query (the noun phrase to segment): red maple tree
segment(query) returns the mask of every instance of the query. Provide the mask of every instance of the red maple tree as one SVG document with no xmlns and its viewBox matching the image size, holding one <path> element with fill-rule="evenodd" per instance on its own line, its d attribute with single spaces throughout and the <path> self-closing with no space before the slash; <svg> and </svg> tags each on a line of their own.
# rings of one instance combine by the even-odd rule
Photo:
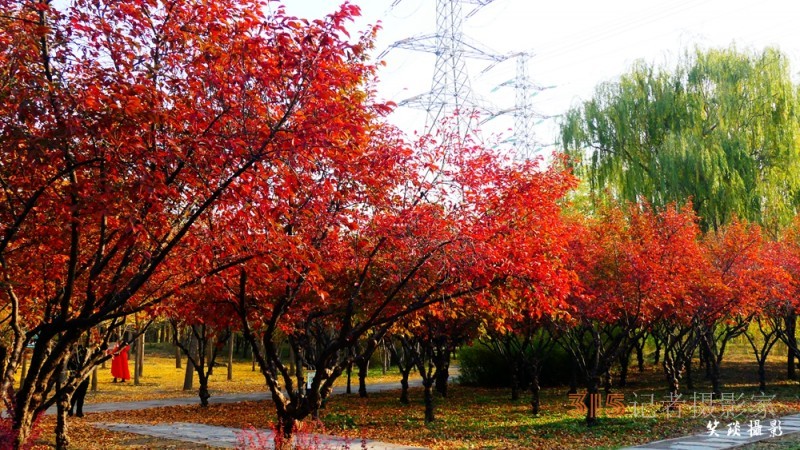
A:
<svg viewBox="0 0 800 450">
<path fill-rule="evenodd" d="M 291 436 L 296 422 L 315 412 L 330 393 L 335 379 L 371 346 L 358 344 L 380 341 L 398 320 L 439 303 L 468 299 L 477 308 L 491 308 L 490 288 L 505 284 L 545 297 L 534 285 L 551 274 L 549 266 L 559 258 L 551 228 L 560 224 L 560 199 L 573 184 L 573 177 L 559 168 L 542 170 L 534 163 L 513 165 L 488 148 L 447 139 L 440 143 L 426 136 L 413 151 L 385 134 L 371 135 L 363 143 L 349 141 L 342 148 L 358 159 L 331 161 L 323 191 L 311 183 L 293 183 L 306 188 L 283 192 L 285 225 L 278 229 L 260 230 L 251 234 L 276 249 L 246 262 L 238 279 L 229 277 L 224 284 L 229 291 L 236 292 L 239 314 L 273 398 L 284 438 Z M 298 361 L 292 369 L 280 357 L 279 344 L 285 337 Z M 296 176 L 312 180 L 318 163 L 310 159 L 311 167 L 295 170 Z M 315 374 L 308 382 L 307 371 Z"/>
<path fill-rule="evenodd" d="M 789 276 L 771 255 L 761 228 L 756 224 L 735 220 L 715 232 L 710 232 L 704 237 L 703 244 L 711 269 L 707 275 L 707 279 L 716 279 L 721 288 L 710 290 L 701 295 L 695 322 L 701 346 L 709 372 L 713 393 L 717 396 L 721 395 L 720 367 L 730 340 L 745 333 L 754 317 L 758 316 L 762 308 L 783 297 L 783 293 L 789 284 Z M 764 360 L 767 355 L 762 352 L 757 352 Z"/>
<path fill-rule="evenodd" d="M 325 20 L 307 22 L 287 16 L 282 8 L 269 8 L 263 0 L 180 0 L 161 2 L 129 0 L 107 3 L 79 0 L 62 9 L 45 0 L 1 0 L 0 5 L 0 211 L 0 263 L 3 339 L 0 348 L 0 389 L 6 404 L 11 404 L 15 446 L 26 443 L 34 418 L 75 386 L 52 389 L 75 343 L 89 330 L 96 330 L 81 376 L 106 356 L 103 347 L 128 315 L 156 304 L 206 275 L 211 258 L 196 223 L 211 214 L 219 219 L 248 216 L 245 200 L 258 179 L 261 187 L 292 172 L 291 162 L 322 151 L 329 136 L 340 138 L 360 124 L 342 123 L 343 111 L 365 108 L 363 89 L 354 89 L 373 69 L 362 58 L 367 41 L 351 42 L 344 34 L 344 24 L 358 9 L 348 4 Z M 30 369 L 17 392 L 11 389 L 26 346 L 31 346 Z M 64 434 L 59 434 L 59 446 L 66 445 Z"/>
<path fill-rule="evenodd" d="M 681 313 L 691 292 L 691 273 L 700 255 L 697 245 L 698 227 L 690 206 L 680 209 L 672 206 L 658 213 L 654 212 L 646 205 L 629 205 L 625 208 L 611 207 L 603 210 L 595 217 L 587 218 L 584 226 L 576 226 L 572 248 L 572 262 L 580 280 L 579 288 L 569 298 L 569 318 L 562 320 L 562 344 L 571 353 L 587 382 L 587 424 L 592 425 L 597 422 L 596 409 L 590 406 L 593 396 L 598 395 L 602 377 L 606 376 L 606 388 L 610 386 L 609 371 L 622 355 L 629 353 L 635 344 L 652 325 L 665 315 Z"/>
</svg>

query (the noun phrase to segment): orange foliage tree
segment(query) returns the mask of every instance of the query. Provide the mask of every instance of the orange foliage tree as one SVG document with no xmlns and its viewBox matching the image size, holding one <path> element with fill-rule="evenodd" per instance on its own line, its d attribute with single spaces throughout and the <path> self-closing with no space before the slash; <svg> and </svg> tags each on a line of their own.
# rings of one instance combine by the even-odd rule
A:
<svg viewBox="0 0 800 450">
<path fill-rule="evenodd" d="M 758 365 L 759 388 L 762 392 L 766 391 L 766 362 L 774 346 L 778 342 L 786 335 L 784 326 L 787 322 L 787 318 L 791 318 L 797 309 L 796 282 L 793 276 L 793 255 L 788 251 L 786 241 L 766 241 L 760 248 L 758 276 L 762 283 L 763 291 L 754 308 L 751 323 L 744 331 L 744 335 L 748 342 Z M 795 347 L 789 347 L 789 355 L 793 359 L 793 351 Z"/>
<path fill-rule="evenodd" d="M 775 258 L 771 257 L 760 227 L 755 224 L 736 220 L 715 232 L 710 232 L 703 238 L 703 244 L 711 269 L 706 278 L 717 280 L 720 288 L 707 291 L 701 297 L 696 313 L 697 331 L 713 392 L 717 396 L 721 395 L 720 367 L 729 341 L 747 331 L 752 319 L 777 299 L 781 299 L 789 285 L 789 277 Z M 762 353 L 764 361 L 767 355 Z"/>
<path fill-rule="evenodd" d="M 585 225 L 576 228 L 572 245 L 572 260 L 580 281 L 579 287 L 569 298 L 568 312 L 572 316 L 562 321 L 561 343 L 573 356 L 587 383 L 587 424 L 592 425 L 597 421 L 596 410 L 590 402 L 598 395 L 602 376 L 607 376 L 611 368 L 653 324 L 667 312 L 679 310 L 690 289 L 688 272 L 692 271 L 699 254 L 695 250 L 698 231 L 695 217 L 690 208 L 677 210 L 674 206 L 656 214 L 645 205 L 630 205 L 626 208 L 615 207 L 604 210 L 595 217 L 587 218 Z"/>
<path fill-rule="evenodd" d="M 268 7 L 269 0 L 196 0 L 95 2 L 78 0 L 60 9 L 46 0 L 0 0 L 0 203 L 0 300 L 2 304 L 0 351 L 0 388 L 5 404 L 10 405 L 11 436 L 4 437 L 19 447 L 27 442 L 35 416 L 76 387 L 77 382 L 52 389 L 76 342 L 91 329 L 93 341 L 80 377 L 106 356 L 103 347 L 128 315 L 153 306 L 222 267 L 210 267 L 211 256 L 196 224 L 207 216 L 232 225 L 231 216 L 248 217 L 247 197 L 256 185 L 268 192 L 270 181 L 292 174 L 292 163 L 324 149 L 328 136 L 347 134 L 351 128 L 339 119 L 345 111 L 366 109 L 364 92 L 355 88 L 372 72 L 362 57 L 367 41 L 349 42 L 342 27 L 358 10 L 349 4 L 325 20 L 306 22 L 287 16 L 281 8 Z M 30 367 L 18 390 L 12 388 L 26 346 L 31 347 Z M 57 436 L 60 448 L 67 444 L 63 429 Z M 223 266 L 238 262 L 218 259 Z"/>
<path fill-rule="evenodd" d="M 798 303 L 798 288 L 800 288 L 800 216 L 796 216 L 793 222 L 793 226 L 789 228 L 785 234 L 773 244 L 775 248 L 776 257 L 780 265 L 791 278 L 791 288 L 785 292 L 787 298 L 783 305 L 774 305 L 773 311 L 782 316 L 773 318 L 772 325 L 777 331 L 779 338 L 787 347 L 787 378 L 796 380 L 796 361 L 800 356 L 800 350 L 796 336 L 797 312 L 800 307 Z"/>
<path fill-rule="evenodd" d="M 278 187 L 281 207 L 268 207 L 258 214 L 279 214 L 282 227 L 252 229 L 250 247 L 269 246 L 273 250 L 246 262 L 238 277 L 220 277 L 220 290 L 234 293 L 245 336 L 251 343 L 275 405 L 282 439 L 290 439 L 297 421 L 314 413 L 331 391 L 334 380 L 370 346 L 357 344 L 365 339 L 380 340 L 397 321 L 436 304 L 455 304 L 462 300 L 482 309 L 493 307 L 489 289 L 504 285 L 534 292 L 536 281 L 548 278 L 550 264 L 558 257 L 551 228 L 560 226 L 560 200 L 574 183 L 572 176 L 559 168 L 541 169 L 535 163 L 513 164 L 492 151 L 463 141 L 422 139 L 417 147 L 409 149 L 380 127 L 367 132 L 362 141 L 349 139 L 338 146 L 343 155 L 338 159 L 298 161 L 291 179 L 285 180 L 286 188 Z M 291 347 L 298 362 L 293 368 L 280 358 L 279 345 L 285 338 Z M 272 191 L 254 194 L 272 196 Z"/>
</svg>

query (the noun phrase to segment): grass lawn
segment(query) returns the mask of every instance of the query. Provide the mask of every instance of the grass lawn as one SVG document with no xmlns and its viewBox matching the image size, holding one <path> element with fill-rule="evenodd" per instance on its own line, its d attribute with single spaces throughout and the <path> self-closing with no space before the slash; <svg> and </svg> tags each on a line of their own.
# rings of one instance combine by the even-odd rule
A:
<svg viewBox="0 0 800 450">
<path fill-rule="evenodd" d="M 104 368 L 97 368 L 98 378 L 97 391 L 88 391 L 85 403 L 121 402 L 197 396 L 198 383 L 196 373 L 194 377 L 194 390 L 184 391 L 183 387 L 186 363 L 184 358 L 181 368 L 176 368 L 175 358 L 163 352 L 146 353 L 140 385 L 134 385 L 133 378 L 124 383 L 113 383 L 109 361 Z M 233 380 L 227 381 L 227 366 L 216 366 L 208 383 L 212 396 L 216 393 L 241 393 L 266 392 L 265 381 L 257 366 L 253 369 L 253 364 L 249 361 L 233 360 Z M 367 377 L 370 383 L 389 382 L 397 382 L 399 387 L 400 373 L 394 368 L 384 375 L 379 367 L 372 366 Z M 353 370 L 351 383 L 353 391 L 357 391 L 358 387 L 357 371 Z M 346 377 L 344 376 L 336 380 L 335 386 L 346 386 Z M 129 364 L 132 377 L 134 368 L 132 360 Z"/>
</svg>

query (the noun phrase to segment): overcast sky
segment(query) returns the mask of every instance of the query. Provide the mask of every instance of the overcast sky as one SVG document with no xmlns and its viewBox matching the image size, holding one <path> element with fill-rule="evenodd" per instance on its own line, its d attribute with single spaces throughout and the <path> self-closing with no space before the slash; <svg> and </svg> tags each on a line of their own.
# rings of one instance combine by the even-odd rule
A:
<svg viewBox="0 0 800 450">
<path fill-rule="evenodd" d="M 527 51 L 533 54 L 528 70 L 530 77 L 541 86 L 556 86 L 542 92 L 534 98 L 535 109 L 544 116 L 557 116 L 582 100 L 588 99 L 598 83 L 614 79 L 628 70 L 636 59 L 672 66 L 684 51 L 698 45 L 702 47 L 727 47 L 733 44 L 742 49 L 762 49 L 767 46 L 778 47 L 791 58 L 795 81 L 800 70 L 800 2 L 792 0 L 495 0 L 464 21 L 464 34 L 498 54 Z M 435 33 L 435 0 L 403 0 L 392 9 L 393 0 L 351 0 L 362 9 L 362 18 L 351 28 L 362 31 L 369 24 L 381 22 L 375 57 L 401 38 Z M 430 89 L 434 63 L 434 56 L 402 49 L 391 49 L 383 59 L 387 65 L 380 73 L 379 91 L 382 96 L 397 102 Z M 515 64 L 510 61 L 498 65 L 488 73 L 480 74 L 487 62 L 469 63 L 473 91 L 502 109 L 514 106 L 513 90 L 493 88 L 515 75 Z M 293 15 L 314 19 L 333 11 L 342 2 L 335 0 L 285 0 L 287 11 Z M 423 113 L 400 108 L 391 119 L 407 132 L 423 129 L 425 119 Z M 535 129 L 537 141 L 546 146 L 555 141 L 555 119 L 542 121 Z M 496 119 L 485 126 L 488 133 L 507 133 L 514 121 L 510 118 Z M 465 13 L 470 11 L 475 0 L 463 0 Z"/>
</svg>

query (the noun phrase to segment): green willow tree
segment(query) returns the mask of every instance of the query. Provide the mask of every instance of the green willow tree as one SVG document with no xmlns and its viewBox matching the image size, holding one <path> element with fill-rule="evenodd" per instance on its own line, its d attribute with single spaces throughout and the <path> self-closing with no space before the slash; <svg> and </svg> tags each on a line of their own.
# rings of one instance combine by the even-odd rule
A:
<svg viewBox="0 0 800 450">
<path fill-rule="evenodd" d="M 561 140 L 566 153 L 579 159 L 579 171 L 589 182 L 591 194 L 597 198 L 607 194 L 615 198 L 631 201 L 645 200 L 655 208 L 661 208 L 671 202 L 682 204 L 691 199 L 703 229 L 715 229 L 735 216 L 760 223 L 773 231 L 789 223 L 794 215 L 800 189 L 800 130 L 798 126 L 798 88 L 791 81 L 788 58 L 775 49 L 767 49 L 760 53 L 747 53 L 732 48 L 688 53 L 674 69 L 669 71 L 640 62 L 617 81 L 601 84 L 592 99 L 570 110 L 561 125 Z"/>
</svg>

